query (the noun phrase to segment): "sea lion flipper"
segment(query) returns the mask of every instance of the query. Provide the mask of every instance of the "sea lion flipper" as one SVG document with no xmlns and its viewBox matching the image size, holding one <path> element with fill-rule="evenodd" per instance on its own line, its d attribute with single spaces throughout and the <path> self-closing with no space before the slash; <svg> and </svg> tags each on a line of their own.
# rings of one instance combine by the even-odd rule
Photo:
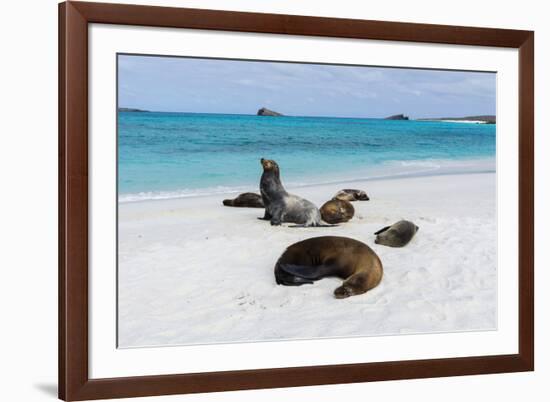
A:
<svg viewBox="0 0 550 402">
<path fill-rule="evenodd" d="M 326 276 L 331 275 L 334 271 L 334 267 L 323 265 L 310 266 L 306 265 L 282 264 L 281 263 L 280 268 L 287 273 L 295 276 L 300 278 L 307 279 L 316 280 Z"/>
<path fill-rule="evenodd" d="M 267 213 L 267 209 L 266 209 L 263 217 L 258 217 L 259 220 L 265 220 L 270 221 L 271 219 L 271 215 L 268 211 Z"/>
<path fill-rule="evenodd" d="M 387 230 L 392 226 L 390 225 L 391 226 L 387 226 L 381 229 L 374 233 L 376 235 L 377 235 Z"/>
<path fill-rule="evenodd" d="M 336 288 L 334 292 L 334 296 L 338 299 L 346 298 L 350 296 L 366 293 L 369 288 L 368 285 L 368 274 L 364 272 L 359 272 L 361 273 L 356 273 L 350 276 L 347 280 L 343 282 L 342 286 Z"/>
<path fill-rule="evenodd" d="M 311 280 L 306 279 L 295 276 L 287 275 L 289 276 L 283 276 L 279 278 L 277 278 L 277 284 L 288 286 L 298 286 L 306 284 L 311 284 L 315 283 Z"/>
</svg>

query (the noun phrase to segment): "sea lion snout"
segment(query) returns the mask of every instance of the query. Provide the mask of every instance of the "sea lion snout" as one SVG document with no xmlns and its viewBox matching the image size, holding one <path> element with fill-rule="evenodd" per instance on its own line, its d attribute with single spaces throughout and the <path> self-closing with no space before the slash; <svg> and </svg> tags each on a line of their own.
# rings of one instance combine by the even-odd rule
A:
<svg viewBox="0 0 550 402">
<path fill-rule="evenodd" d="M 262 166 L 264 170 L 274 170 L 278 168 L 278 166 L 276 162 L 275 161 L 262 158 L 260 160 Z"/>
</svg>

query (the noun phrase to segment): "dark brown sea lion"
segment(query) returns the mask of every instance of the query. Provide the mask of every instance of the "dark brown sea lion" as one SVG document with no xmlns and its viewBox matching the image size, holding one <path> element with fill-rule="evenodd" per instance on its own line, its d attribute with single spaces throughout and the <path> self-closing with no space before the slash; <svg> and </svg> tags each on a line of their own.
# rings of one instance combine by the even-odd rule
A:
<svg viewBox="0 0 550 402">
<path fill-rule="evenodd" d="M 368 201 L 369 199 L 368 195 L 364 191 L 356 189 L 344 189 L 337 192 L 333 199 L 337 199 L 350 202 L 355 201 Z"/>
<path fill-rule="evenodd" d="M 267 160 L 262 158 L 261 163 L 263 168 L 263 172 L 260 183 L 260 190 L 265 208 L 265 216 L 260 219 L 269 220 L 272 225 L 279 225 L 283 222 L 290 222 L 307 226 L 322 226 L 320 213 L 317 207 L 311 202 L 295 195 L 289 194 L 284 188 L 280 179 L 280 170 L 278 164 L 272 160 Z"/>
<path fill-rule="evenodd" d="M 329 276 L 335 276 L 345 279 L 342 285 L 334 290 L 335 298 L 345 298 L 350 296 L 362 294 L 375 287 L 380 283 L 383 275 L 383 269 L 381 261 L 374 251 L 364 243 L 350 238 L 333 236 L 324 236 L 303 240 L 288 247 L 278 260 L 275 266 L 275 276 L 277 284 L 296 286 L 304 284 L 310 284 L 314 281 Z"/>
<path fill-rule="evenodd" d="M 327 201 L 320 209 L 321 216 L 324 221 L 331 224 L 334 224 L 346 222 L 353 218 L 355 211 L 354 207 L 350 202 L 338 199 L 332 199 L 334 200 Z"/>
<path fill-rule="evenodd" d="M 374 233 L 376 236 L 375 243 L 392 247 L 402 247 L 409 243 L 419 229 L 414 223 L 405 220 L 401 220 L 390 226 L 385 227 Z"/>
<path fill-rule="evenodd" d="M 243 193 L 238 196 L 234 199 L 229 199 L 223 200 L 223 205 L 227 206 L 236 207 L 262 208 L 264 208 L 264 204 L 261 195 L 255 193 L 247 192 L 248 193 Z"/>
</svg>

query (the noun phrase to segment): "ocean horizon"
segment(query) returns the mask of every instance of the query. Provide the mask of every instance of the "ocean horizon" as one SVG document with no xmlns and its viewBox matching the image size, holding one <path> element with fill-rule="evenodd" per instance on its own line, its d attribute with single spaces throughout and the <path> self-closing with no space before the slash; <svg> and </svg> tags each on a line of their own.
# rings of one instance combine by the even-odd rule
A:
<svg viewBox="0 0 550 402">
<path fill-rule="evenodd" d="M 496 137 L 496 124 L 469 124 L 440 121 L 407 121 L 361 118 L 286 116 L 273 117 L 236 114 L 161 112 L 132 112 L 118 111 L 118 202 L 126 202 L 199 196 L 249 191 L 257 192 L 262 171 L 259 158 L 274 159 L 280 164 L 283 184 L 289 188 L 334 183 L 352 183 L 359 180 L 412 176 L 495 171 Z"/>
</svg>

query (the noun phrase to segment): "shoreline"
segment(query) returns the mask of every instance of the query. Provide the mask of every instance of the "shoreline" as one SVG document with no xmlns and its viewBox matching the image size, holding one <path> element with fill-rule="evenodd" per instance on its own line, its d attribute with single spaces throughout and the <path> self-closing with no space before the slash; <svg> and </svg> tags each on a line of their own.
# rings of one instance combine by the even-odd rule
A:
<svg viewBox="0 0 550 402">
<path fill-rule="evenodd" d="M 420 119 L 416 121 L 436 122 L 455 123 L 477 124 L 495 124 L 493 123 L 488 123 L 487 121 L 481 120 L 462 120 L 442 119 Z"/>
<path fill-rule="evenodd" d="M 475 120 L 462 120 L 438 118 L 419 118 L 397 119 L 389 119 L 386 115 L 377 117 L 369 116 L 337 116 L 315 115 L 302 115 L 282 114 L 277 116 L 259 115 L 257 113 L 238 113 L 216 112 L 202 112 L 180 111 L 167 111 L 147 110 L 139 108 L 118 108 L 117 113 L 142 113 L 165 114 L 194 115 L 209 115 L 228 116 L 265 117 L 312 118 L 354 120 L 379 120 L 402 121 L 413 121 L 450 122 L 478 122 Z M 484 123 L 486 121 L 480 120 L 479 122 Z"/>
<path fill-rule="evenodd" d="M 358 187 L 366 191 L 372 200 L 354 203 L 355 217 L 347 223 L 327 228 L 293 228 L 286 225 L 274 227 L 256 218 L 264 214 L 262 209 L 223 207 L 221 195 L 163 200 L 159 202 L 133 202 L 119 205 L 119 261 L 118 272 L 119 344 L 121 348 L 301 339 L 491 330 L 496 329 L 496 173 L 454 174 L 451 179 L 443 175 L 358 182 Z M 275 285 L 273 264 L 288 245 L 303 239 L 323 235 L 347 236 L 363 241 L 378 254 L 384 266 L 384 278 L 379 286 L 366 294 L 342 300 L 335 300 L 331 292 L 342 282 L 337 278 L 327 278 L 310 285 L 287 287 Z M 400 219 L 410 219 L 421 228 L 407 247 L 396 249 L 374 244 L 375 231 Z M 339 183 L 301 188 L 298 194 L 319 206 L 343 186 Z"/>
<path fill-rule="evenodd" d="M 442 165 L 432 167 L 424 166 L 424 170 L 420 170 L 405 172 L 395 172 L 376 174 L 370 176 L 366 176 L 349 179 L 341 179 L 336 177 L 327 181 L 319 181 L 311 183 L 298 183 L 290 181 L 284 186 L 290 190 L 337 184 L 354 184 L 362 182 L 366 182 L 412 178 L 420 177 L 443 176 L 471 174 L 496 173 L 496 158 L 492 157 L 487 158 L 465 159 L 449 160 L 401 161 L 401 163 L 416 163 L 420 168 L 424 162 L 425 165 L 431 163 L 435 164 L 440 163 Z M 253 185 L 242 185 L 224 188 L 223 186 L 211 188 L 201 188 L 185 190 L 159 191 L 132 193 L 119 193 L 118 198 L 118 203 L 121 204 L 178 199 L 197 198 L 213 196 L 217 195 L 224 196 L 246 192 L 255 192 L 259 193 L 258 184 Z M 473 163 L 473 166 L 453 166 L 452 162 L 459 163 Z M 444 166 L 447 162 L 451 162 L 448 166 Z"/>
</svg>

